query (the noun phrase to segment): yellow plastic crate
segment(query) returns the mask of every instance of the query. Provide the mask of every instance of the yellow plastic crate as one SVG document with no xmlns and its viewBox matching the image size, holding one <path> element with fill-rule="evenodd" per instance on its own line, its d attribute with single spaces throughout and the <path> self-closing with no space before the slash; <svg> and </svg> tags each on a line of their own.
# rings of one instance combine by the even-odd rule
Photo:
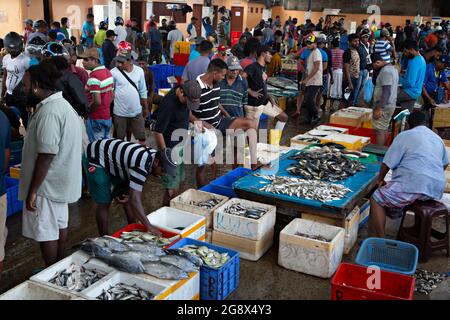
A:
<svg viewBox="0 0 450 320">
<path fill-rule="evenodd" d="M 352 135 L 342 134 L 333 134 L 321 139 L 321 143 L 324 143 L 331 142 L 340 144 L 350 150 L 361 150 L 363 146 L 363 141 L 362 143 L 361 137 Z"/>
<path fill-rule="evenodd" d="M 19 163 L 18 165 L 16 165 L 12 167 L 10 167 L 10 177 L 15 179 L 19 179 L 20 178 L 21 166 Z"/>
<path fill-rule="evenodd" d="M 174 53 L 186 54 L 190 54 L 190 42 L 180 41 L 178 42 L 176 42 L 174 48 Z"/>
</svg>

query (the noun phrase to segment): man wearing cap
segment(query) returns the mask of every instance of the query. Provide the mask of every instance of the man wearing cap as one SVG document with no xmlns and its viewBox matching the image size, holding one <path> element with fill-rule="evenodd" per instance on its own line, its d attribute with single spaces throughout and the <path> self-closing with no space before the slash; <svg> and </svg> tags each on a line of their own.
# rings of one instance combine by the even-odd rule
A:
<svg viewBox="0 0 450 320">
<path fill-rule="evenodd" d="M 376 42 L 374 48 L 374 53 L 376 53 L 380 54 L 385 61 L 389 62 L 393 61 L 391 55 L 395 58 L 395 51 L 390 41 L 390 34 L 388 30 L 386 29 L 382 29 L 380 33 L 380 37 L 379 38 Z"/>
<path fill-rule="evenodd" d="M 83 59 L 83 65 L 85 69 L 91 71 L 86 86 L 86 92 L 89 104 L 88 108 L 89 112 L 88 118 L 86 121 L 86 128 L 90 143 L 97 140 L 110 138 L 110 133 L 112 122 L 110 112 L 110 104 L 113 97 L 114 82 L 110 71 L 102 65 L 100 65 L 100 58 L 98 50 L 95 47 L 87 50 L 79 57 Z"/>
<path fill-rule="evenodd" d="M 227 60 L 227 54 L 225 45 L 221 44 L 217 47 L 217 53 L 213 56 L 211 60 L 216 59 L 218 58 L 223 60 L 225 63 Z"/>
<path fill-rule="evenodd" d="M 102 53 L 104 61 L 105 67 L 110 70 L 111 70 L 111 64 L 113 60 L 116 56 L 116 47 L 114 43 L 115 39 L 116 39 L 117 35 L 114 30 L 108 30 L 106 33 L 106 38 L 102 46 Z"/>
<path fill-rule="evenodd" d="M 130 48 L 120 51 L 115 59 L 116 63 L 116 67 L 111 70 L 114 81 L 114 101 L 113 118 L 116 137 L 123 140 L 127 135 L 127 131 L 131 131 L 133 135 L 141 144 L 145 144 L 145 121 L 143 117 L 143 113 L 147 108 L 147 89 L 144 72 L 142 68 L 133 64 L 133 59 Z"/>
<path fill-rule="evenodd" d="M 200 56 L 200 47 L 201 43 L 206 39 L 200 36 L 197 36 L 195 39 L 195 46 L 196 44 L 195 50 L 191 50 L 189 57 L 189 62 Z"/>
<path fill-rule="evenodd" d="M 360 78 L 359 80 L 360 84 L 359 89 L 355 94 L 355 100 L 358 104 L 360 94 L 364 89 L 365 85 L 369 78 L 369 74 L 372 70 L 371 51 L 369 41 L 370 35 L 369 30 L 365 29 L 360 35 L 360 42 L 357 50 L 360 56 Z"/>
<path fill-rule="evenodd" d="M 23 33 L 24 41 L 26 44 L 28 41 L 29 36 L 33 33 L 33 20 L 29 19 L 24 20 L 24 22 L 25 27 Z"/>
<path fill-rule="evenodd" d="M 248 84 L 246 80 L 240 76 L 241 67 L 238 58 L 234 56 L 230 56 L 227 60 L 227 64 L 228 68 L 226 76 L 224 80 L 219 83 L 220 89 L 220 103 L 228 113 L 232 117 L 244 117 L 244 106 L 248 104 Z"/>
<path fill-rule="evenodd" d="M 109 235 L 109 209 L 113 200 L 122 204 L 129 224 L 133 223 L 137 220 L 144 225 L 147 231 L 160 235 L 159 230 L 150 224 L 145 214 L 142 202 L 142 192 L 147 178 L 151 175 L 160 176 L 164 173 L 162 169 L 169 174 L 174 175 L 176 171 L 176 165 L 171 161 L 169 149 L 163 152 L 150 149 L 143 145 L 128 142 L 118 139 L 104 139 L 91 142 L 87 148 L 87 158 L 82 161 L 85 169 L 91 194 L 97 205 L 96 214 L 97 224 L 100 236 Z"/>
<path fill-rule="evenodd" d="M 155 139 L 158 149 L 163 151 L 169 148 L 177 152 L 181 159 L 183 155 L 183 147 L 187 140 L 187 131 L 189 127 L 189 118 L 191 110 L 197 110 L 200 103 L 201 89 L 199 83 L 195 81 L 188 81 L 170 90 L 162 100 L 159 107 L 154 114 L 156 121 L 154 132 Z M 183 163 L 178 163 L 175 176 L 167 174 L 162 177 L 163 185 L 166 191 L 163 198 L 163 206 L 169 206 L 170 200 L 179 194 L 179 189 L 180 185 L 185 179 L 185 168 Z"/>
<path fill-rule="evenodd" d="M 445 89 L 449 89 L 450 85 L 445 70 L 449 65 L 449 55 L 441 55 L 438 59 L 432 62 L 427 63 L 426 66 L 425 78 L 422 93 L 422 97 L 424 98 L 424 102 L 426 109 L 432 108 L 437 104 L 444 103 L 444 93 Z"/>
<path fill-rule="evenodd" d="M 360 57 L 358 50 L 359 42 L 359 37 L 355 34 L 350 34 L 348 37 L 349 47 L 344 53 L 343 57 L 344 67 L 344 79 L 342 87 L 343 91 L 343 96 L 346 97 L 347 105 L 355 106 L 357 102 L 356 99 L 356 94 L 359 90 L 360 84 Z M 349 94 L 348 91 L 351 91 L 347 99 L 345 93 Z"/>
<path fill-rule="evenodd" d="M 374 68 L 378 74 L 376 81 L 373 98 L 373 109 L 372 122 L 375 132 L 376 144 L 383 146 L 386 146 L 390 122 L 396 107 L 399 75 L 397 69 L 391 64 L 383 59 L 383 57 L 379 54 L 373 54 L 371 58 Z"/>
<path fill-rule="evenodd" d="M 302 59 L 306 62 L 305 78 L 300 83 L 305 86 L 305 90 L 303 104 L 309 112 L 309 118 L 305 119 L 304 123 L 316 124 L 320 121 L 320 117 L 318 115 L 318 110 L 316 102 L 316 98 L 323 84 L 323 61 L 327 59 L 326 53 L 322 54 L 320 50 L 317 47 L 317 38 L 312 34 L 305 39 L 308 50 L 304 51 L 308 53 L 307 57 Z"/>
<path fill-rule="evenodd" d="M 184 69 L 182 76 L 182 81 L 196 80 L 198 76 L 206 72 L 210 62 L 209 56 L 210 56 L 213 47 L 212 43 L 204 39 L 201 44 L 198 46 L 197 50 L 201 55 L 193 60 L 188 62 Z"/>
</svg>

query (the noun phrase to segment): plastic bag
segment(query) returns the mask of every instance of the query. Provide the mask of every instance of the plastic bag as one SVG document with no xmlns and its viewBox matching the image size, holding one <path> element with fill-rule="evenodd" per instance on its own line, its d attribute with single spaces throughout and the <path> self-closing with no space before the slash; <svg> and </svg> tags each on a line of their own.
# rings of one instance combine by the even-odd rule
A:
<svg viewBox="0 0 450 320">
<path fill-rule="evenodd" d="M 369 78 L 366 82 L 364 88 L 364 100 L 368 105 L 372 100 L 372 99 L 374 91 L 374 85 L 371 78 Z"/>
<path fill-rule="evenodd" d="M 217 146 L 217 137 L 214 131 L 205 128 L 205 132 L 196 133 L 194 137 L 194 163 L 200 166 L 207 164 L 209 157 Z"/>
</svg>

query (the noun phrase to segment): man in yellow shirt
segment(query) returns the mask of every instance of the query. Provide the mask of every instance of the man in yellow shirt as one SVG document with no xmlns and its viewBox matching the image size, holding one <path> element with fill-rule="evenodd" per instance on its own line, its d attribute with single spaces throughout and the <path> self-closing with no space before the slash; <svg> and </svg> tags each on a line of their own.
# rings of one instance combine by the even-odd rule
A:
<svg viewBox="0 0 450 320">
<path fill-rule="evenodd" d="M 108 28 L 108 26 L 105 21 L 101 21 L 99 24 L 99 29 L 97 33 L 95 34 L 94 38 L 94 42 L 97 47 L 101 48 L 106 38 L 106 32 Z"/>
</svg>

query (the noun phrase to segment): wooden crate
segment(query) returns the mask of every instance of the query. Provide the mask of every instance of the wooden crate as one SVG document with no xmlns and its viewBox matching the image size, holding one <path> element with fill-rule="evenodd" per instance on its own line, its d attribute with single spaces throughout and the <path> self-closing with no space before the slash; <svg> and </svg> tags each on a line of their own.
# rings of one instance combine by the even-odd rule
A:
<svg viewBox="0 0 450 320">
<path fill-rule="evenodd" d="M 228 201 L 228 197 L 194 189 L 188 189 L 180 195 L 174 198 L 170 202 L 170 207 L 199 215 L 204 216 L 206 220 L 206 226 L 207 230 L 212 230 L 213 222 L 213 214 L 214 210 L 218 208 Z M 192 204 L 190 204 L 192 200 L 197 202 L 209 200 L 210 199 L 215 199 L 220 200 L 220 203 L 215 206 L 211 209 L 205 209 Z"/>
<path fill-rule="evenodd" d="M 213 231 L 212 243 L 221 246 L 229 248 L 240 252 L 240 257 L 244 259 L 252 261 L 256 261 L 260 259 L 273 245 L 274 230 L 273 227 L 263 238 L 257 241 L 250 240 L 245 238 L 239 237 L 214 230 Z"/>
<path fill-rule="evenodd" d="M 342 228 L 304 219 L 296 218 L 283 229 L 280 233 L 278 264 L 284 268 L 324 278 L 330 278 L 335 272 L 342 259 L 344 244 L 345 230 Z M 301 236 L 295 234 L 299 232 L 309 235 L 318 235 L 331 239 L 330 243 Z"/>
<path fill-rule="evenodd" d="M 256 241 L 261 239 L 274 228 L 276 217 L 276 207 L 274 206 L 246 200 L 237 198 L 233 198 L 214 211 L 214 230 L 244 238 Z M 234 204 L 239 204 L 248 208 L 263 208 L 269 210 L 259 219 L 253 219 L 225 213 L 225 210 Z"/>
<path fill-rule="evenodd" d="M 358 234 L 359 226 L 360 208 L 356 205 L 355 208 L 350 212 L 345 221 L 345 227 L 344 250 L 344 254 L 348 254 L 356 242 Z M 334 219 L 324 217 L 306 213 L 302 213 L 302 219 L 305 219 L 324 223 L 330 225 L 341 227 L 340 223 Z"/>
<path fill-rule="evenodd" d="M 433 124 L 433 128 L 444 127 L 448 127 L 450 124 L 450 109 L 448 106 L 442 107 L 437 106 L 434 111 Z"/>
</svg>

